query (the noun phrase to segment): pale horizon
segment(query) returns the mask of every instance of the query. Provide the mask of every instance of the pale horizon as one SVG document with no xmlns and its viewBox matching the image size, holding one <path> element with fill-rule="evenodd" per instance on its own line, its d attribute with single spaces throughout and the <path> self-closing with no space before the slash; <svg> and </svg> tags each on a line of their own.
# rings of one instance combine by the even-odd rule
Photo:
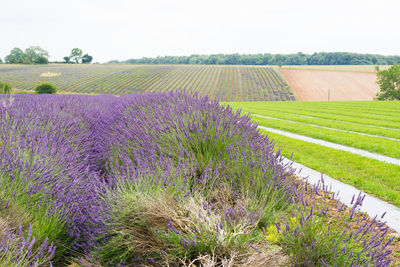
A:
<svg viewBox="0 0 400 267">
<path fill-rule="evenodd" d="M 302 1 L 286 0 L 277 2 L 273 1 L 209 1 L 174 0 L 170 1 L 153 0 L 145 1 L 126 1 L 122 0 L 108 1 L 56 1 L 42 0 L 36 1 L 17 0 L 0 2 L 0 9 L 3 13 L 0 17 L 1 35 L 0 58 L 4 59 L 14 47 L 25 48 L 38 45 L 50 52 L 50 61 L 62 61 L 63 56 L 68 56 L 72 48 L 78 47 L 93 57 L 93 62 L 106 62 L 112 60 L 126 60 L 132 58 L 167 56 L 188 56 L 194 54 L 255 54 L 264 53 L 281 54 L 325 52 L 346 52 L 388 55 L 399 55 L 400 33 L 397 28 L 397 12 L 400 8 L 400 2 L 393 0 L 376 1 L 364 0 L 325 2 L 313 0 Z"/>
</svg>

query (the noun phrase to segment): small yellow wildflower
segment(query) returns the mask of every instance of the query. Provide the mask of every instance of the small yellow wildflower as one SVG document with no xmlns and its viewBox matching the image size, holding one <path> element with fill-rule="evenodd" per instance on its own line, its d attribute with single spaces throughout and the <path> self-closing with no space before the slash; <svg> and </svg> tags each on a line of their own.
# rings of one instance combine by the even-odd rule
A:
<svg viewBox="0 0 400 267">
<path fill-rule="evenodd" d="M 276 226 L 277 225 L 270 225 L 268 228 L 265 236 L 267 241 L 274 243 L 278 243 L 280 241 L 281 237 L 281 236 Z"/>
</svg>

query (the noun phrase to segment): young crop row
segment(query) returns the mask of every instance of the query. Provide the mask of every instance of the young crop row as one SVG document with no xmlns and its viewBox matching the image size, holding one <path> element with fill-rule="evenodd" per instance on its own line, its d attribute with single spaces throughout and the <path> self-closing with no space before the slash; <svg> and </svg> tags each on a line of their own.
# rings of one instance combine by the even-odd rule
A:
<svg viewBox="0 0 400 267">
<path fill-rule="evenodd" d="M 91 93 L 106 93 L 119 95 L 125 93 L 148 92 L 158 92 L 174 90 L 185 90 L 189 92 L 197 92 L 203 95 L 208 95 L 213 98 L 228 101 L 248 101 L 295 100 L 293 93 L 288 85 L 280 75 L 273 68 L 265 67 L 233 66 L 173 66 L 159 65 L 147 66 L 125 65 L 49 65 L 43 66 L 20 68 L 6 68 L 0 69 L 0 78 L 14 86 L 20 89 L 31 90 L 39 83 L 46 81 L 52 82 L 63 91 L 68 92 Z M 53 77 L 41 77 L 42 73 L 58 73 Z"/>
<path fill-rule="evenodd" d="M 354 212 L 364 199 L 361 195 L 355 198 L 351 209 L 347 209 L 322 187 L 309 187 L 292 176 L 295 170 L 284 164 L 271 139 L 259 133 L 251 118 L 232 111 L 205 97 L 183 93 L 149 93 L 140 95 L 104 96 L 59 96 L 20 95 L 10 98 L 6 96 L 1 97 L 0 114 L 0 241 L 0 264 L 7 266 L 46 266 L 51 262 L 57 266 L 77 265 L 90 266 L 179 266 L 197 265 L 216 266 L 227 264 L 238 266 L 296 265 L 301 266 L 364 266 L 368 265 L 387 266 L 392 262 L 390 246 L 394 239 L 387 235 L 389 230 L 385 224 Z"/>
</svg>

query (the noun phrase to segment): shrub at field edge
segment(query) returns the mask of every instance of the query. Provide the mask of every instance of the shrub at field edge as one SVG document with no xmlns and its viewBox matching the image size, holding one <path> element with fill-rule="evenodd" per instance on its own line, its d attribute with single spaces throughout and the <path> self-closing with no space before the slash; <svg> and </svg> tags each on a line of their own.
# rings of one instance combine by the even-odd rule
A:
<svg viewBox="0 0 400 267">
<path fill-rule="evenodd" d="M 45 82 L 40 84 L 35 87 L 35 92 L 38 94 L 53 94 L 57 93 L 58 89 L 56 86 L 48 82 Z"/>
</svg>

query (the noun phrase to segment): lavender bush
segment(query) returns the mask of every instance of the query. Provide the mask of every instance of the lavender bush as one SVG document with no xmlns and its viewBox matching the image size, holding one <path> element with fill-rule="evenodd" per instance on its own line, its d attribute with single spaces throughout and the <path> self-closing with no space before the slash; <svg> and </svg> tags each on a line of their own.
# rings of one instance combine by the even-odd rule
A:
<svg viewBox="0 0 400 267">
<path fill-rule="evenodd" d="M 0 219 L 8 223 L 0 237 L 3 249 L 0 253 L 11 263 L 32 265 L 52 263 L 61 265 L 71 262 L 96 266 L 110 266 L 144 264 L 151 265 L 176 265 L 269 266 L 291 264 L 302 266 L 329 265 L 372 265 L 385 266 L 390 264 L 390 242 L 385 235 L 388 228 L 377 220 L 353 222 L 355 209 L 362 201 L 360 195 L 346 221 L 356 227 L 346 229 L 333 222 L 327 209 L 313 205 L 313 195 L 324 194 L 329 198 L 326 188 L 309 188 L 294 178 L 292 167 L 283 164 L 279 152 L 269 138 L 260 134 L 250 118 L 205 97 L 183 93 L 170 92 L 138 95 L 108 96 L 50 96 L 24 95 L 0 98 Z M 34 235 L 36 240 L 30 246 L 20 240 L 31 240 Z M 26 244 L 16 251 L 9 248 L 21 246 L 16 244 Z M 338 212 L 344 209 L 336 202 Z M 42 247 L 48 248 L 48 253 L 41 252 Z"/>
<path fill-rule="evenodd" d="M 22 208 L 25 219 L 19 222 L 24 225 L 32 224 L 32 230 L 36 238 L 42 242 L 46 237 L 55 242 L 61 242 L 68 245 L 62 248 L 88 249 L 92 246 L 95 239 L 103 230 L 103 211 L 106 206 L 99 197 L 104 190 L 104 184 L 96 169 L 92 167 L 96 153 L 96 136 L 91 130 L 96 123 L 96 117 L 92 117 L 91 121 L 87 120 L 91 113 L 98 114 L 100 107 L 95 99 L 69 96 L 63 97 L 22 95 L 15 96 L 13 101 L 0 107 L 0 149 L 2 157 L 0 159 L 0 199 L 7 200 Z M 7 212 L 14 213 L 14 209 Z M 5 104 L 7 99 L 2 99 Z"/>
</svg>

